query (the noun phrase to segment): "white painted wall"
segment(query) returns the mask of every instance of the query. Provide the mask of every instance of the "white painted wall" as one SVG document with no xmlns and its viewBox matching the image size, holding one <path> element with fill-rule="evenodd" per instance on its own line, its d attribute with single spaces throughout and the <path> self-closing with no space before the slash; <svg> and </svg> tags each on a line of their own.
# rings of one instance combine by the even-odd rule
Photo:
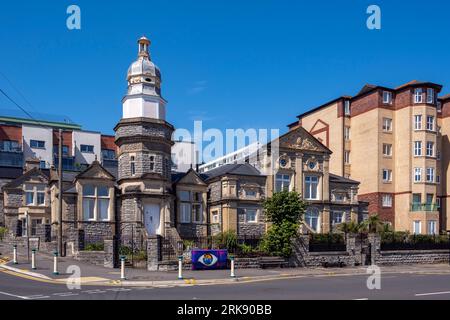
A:
<svg viewBox="0 0 450 320">
<path fill-rule="evenodd" d="M 99 162 L 101 159 L 101 133 L 96 132 L 80 131 L 73 131 L 72 137 L 73 149 L 73 155 L 75 158 L 75 163 L 84 164 L 90 164 L 95 160 L 95 156 Z M 94 153 L 82 153 L 80 149 L 80 145 L 94 145 Z"/>
<path fill-rule="evenodd" d="M 149 118 L 165 120 L 166 113 L 165 110 L 165 104 L 159 97 L 155 97 L 146 95 L 139 95 L 135 96 L 127 96 L 123 101 L 123 118 L 128 118 L 145 117 Z"/>
<path fill-rule="evenodd" d="M 23 144 L 24 158 L 25 159 L 34 157 L 46 162 L 46 167 L 49 168 L 53 163 L 53 129 L 49 128 L 45 128 L 38 126 L 22 125 Z M 45 148 L 41 149 L 31 148 L 30 144 L 30 140 L 39 140 L 45 142 Z"/>
<path fill-rule="evenodd" d="M 176 167 L 175 170 L 179 172 L 187 172 L 191 167 L 195 170 L 198 158 L 196 146 L 194 142 L 186 141 L 177 141 L 172 148 L 172 161 Z"/>
</svg>

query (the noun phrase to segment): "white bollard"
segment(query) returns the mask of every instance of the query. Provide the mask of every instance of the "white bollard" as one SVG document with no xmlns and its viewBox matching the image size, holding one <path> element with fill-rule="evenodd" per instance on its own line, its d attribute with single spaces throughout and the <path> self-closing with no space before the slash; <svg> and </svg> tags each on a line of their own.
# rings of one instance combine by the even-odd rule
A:
<svg viewBox="0 0 450 320">
<path fill-rule="evenodd" d="M 120 256 L 121 264 L 121 280 L 126 280 L 125 273 L 125 258 L 123 255 L 121 258 Z"/>
<path fill-rule="evenodd" d="M 32 270 L 36 270 L 36 263 L 35 259 L 36 249 L 32 249 Z"/>
<path fill-rule="evenodd" d="M 178 261 L 179 259 L 178 268 L 178 279 L 181 280 L 183 279 L 182 273 L 183 263 L 183 256 L 179 256 Z"/>
<path fill-rule="evenodd" d="M 235 260 L 234 256 L 232 256 L 230 257 L 231 263 L 231 270 L 230 277 L 234 278 L 235 276 L 235 262 L 234 258 Z"/>
<path fill-rule="evenodd" d="M 18 264 L 17 257 L 17 245 L 14 245 L 13 248 L 13 262 L 14 264 Z"/>
<path fill-rule="evenodd" d="M 54 253 L 54 269 L 53 274 L 55 275 L 59 275 L 58 268 L 58 253 L 56 250 Z"/>
</svg>

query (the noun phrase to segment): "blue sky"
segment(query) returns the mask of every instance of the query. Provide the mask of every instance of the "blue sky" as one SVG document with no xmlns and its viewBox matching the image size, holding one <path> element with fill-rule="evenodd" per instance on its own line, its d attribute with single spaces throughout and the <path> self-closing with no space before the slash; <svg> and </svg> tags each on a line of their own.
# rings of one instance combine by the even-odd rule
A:
<svg viewBox="0 0 450 320">
<path fill-rule="evenodd" d="M 394 87 L 414 79 L 432 81 L 445 85 L 443 93 L 450 93 L 450 62 L 449 55 L 450 5 L 448 1 L 369 1 L 359 0 L 323 1 L 209 0 L 175 1 L 146 1 L 43 0 L 2 3 L 0 14 L 0 70 L 27 99 L 30 107 L 0 74 L 0 86 L 30 111 L 66 115 L 85 128 L 111 134 L 121 115 L 121 101 L 126 89 L 126 70 L 137 54 L 136 40 L 145 33 L 152 41 L 151 52 L 153 60 L 161 69 L 163 78 L 163 95 L 168 101 L 168 121 L 178 127 L 193 129 L 193 120 L 203 120 L 203 128 L 279 128 L 283 132 L 298 114 L 342 95 L 356 93 L 366 82 Z M 72 4 L 80 5 L 82 15 L 82 30 L 70 32 L 66 27 L 66 8 Z M 366 8 L 372 4 L 380 5 L 382 12 L 382 30 L 374 31 L 366 29 Z M 15 107 L 0 96 L 0 109 Z"/>
</svg>

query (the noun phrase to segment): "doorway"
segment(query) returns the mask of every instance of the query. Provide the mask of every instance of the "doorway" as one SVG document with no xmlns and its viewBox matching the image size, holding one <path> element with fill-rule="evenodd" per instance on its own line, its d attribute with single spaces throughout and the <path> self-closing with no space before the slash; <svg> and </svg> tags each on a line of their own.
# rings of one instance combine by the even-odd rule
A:
<svg viewBox="0 0 450 320">
<path fill-rule="evenodd" d="M 159 204 L 145 204 L 144 207 L 144 222 L 148 235 L 159 235 L 161 234 L 160 225 L 160 208 Z"/>
</svg>

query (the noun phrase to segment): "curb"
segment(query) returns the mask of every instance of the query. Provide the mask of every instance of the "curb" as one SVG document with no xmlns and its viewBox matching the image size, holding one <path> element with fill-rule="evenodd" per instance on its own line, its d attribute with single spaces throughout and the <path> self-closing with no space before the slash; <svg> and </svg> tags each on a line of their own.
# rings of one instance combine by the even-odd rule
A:
<svg viewBox="0 0 450 320">
<path fill-rule="evenodd" d="M 13 271 L 13 272 L 25 275 L 36 278 L 47 280 L 53 280 L 53 279 L 44 275 L 38 273 L 26 271 L 3 264 L 0 264 L 0 269 L 4 269 L 9 271 Z"/>
</svg>

